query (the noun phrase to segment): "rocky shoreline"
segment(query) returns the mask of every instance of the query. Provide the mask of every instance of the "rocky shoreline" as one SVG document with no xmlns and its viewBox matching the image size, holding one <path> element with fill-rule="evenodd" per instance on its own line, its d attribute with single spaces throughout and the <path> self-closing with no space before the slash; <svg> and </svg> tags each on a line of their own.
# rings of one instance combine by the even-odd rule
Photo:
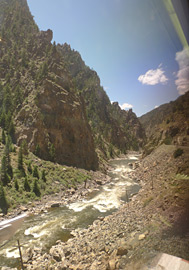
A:
<svg viewBox="0 0 189 270">
<path fill-rule="evenodd" d="M 176 148 L 175 146 L 167 146 L 163 145 L 138 163 L 139 167 L 127 175 L 135 180 L 140 181 L 142 187 L 138 194 L 132 197 L 131 201 L 123 206 L 111 215 L 94 221 L 92 225 L 85 229 L 77 229 L 72 232 L 73 238 L 69 239 L 66 243 L 59 241 L 45 254 L 37 247 L 28 249 L 23 256 L 25 267 L 29 270 L 45 269 L 52 270 L 113 270 L 117 269 L 122 270 L 148 269 L 152 259 L 157 256 L 160 252 L 165 252 L 189 260 L 189 232 L 188 227 L 189 217 L 188 208 L 189 196 L 187 181 L 187 177 L 181 169 L 188 159 L 188 149 L 184 151 L 183 155 L 175 159 L 173 155 Z"/>
</svg>

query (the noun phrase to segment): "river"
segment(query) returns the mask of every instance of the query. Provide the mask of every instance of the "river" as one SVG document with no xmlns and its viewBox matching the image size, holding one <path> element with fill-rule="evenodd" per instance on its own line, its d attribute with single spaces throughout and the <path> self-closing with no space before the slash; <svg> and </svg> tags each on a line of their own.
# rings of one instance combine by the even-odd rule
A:
<svg viewBox="0 0 189 270">
<path fill-rule="evenodd" d="M 26 218 L 21 227 L 6 245 L 0 248 L 0 269 L 2 266 L 17 267 L 19 264 L 19 253 L 16 247 L 17 241 L 18 238 L 23 246 L 23 249 L 34 246 L 41 248 L 46 251 L 59 240 L 66 241 L 72 236 L 71 231 L 77 228 L 84 228 L 93 223 L 97 218 L 109 215 L 117 209 L 124 203 L 134 194 L 138 192 L 140 188 L 139 184 L 130 179 L 127 174 L 130 170 L 129 163 L 135 162 L 138 158 L 138 156 L 129 155 L 127 159 L 115 159 L 109 162 L 112 168 L 109 172 L 109 176 L 112 178 L 111 182 L 92 191 L 86 198 L 81 201 L 75 202 L 63 207 L 55 208 L 50 209 L 47 213 L 43 213 L 39 215 Z"/>
</svg>

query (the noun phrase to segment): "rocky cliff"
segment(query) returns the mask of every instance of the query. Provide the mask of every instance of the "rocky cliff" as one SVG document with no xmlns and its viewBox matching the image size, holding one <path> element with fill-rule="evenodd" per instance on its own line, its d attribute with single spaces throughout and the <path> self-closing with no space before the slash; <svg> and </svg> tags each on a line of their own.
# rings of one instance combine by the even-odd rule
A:
<svg viewBox="0 0 189 270">
<path fill-rule="evenodd" d="M 0 82 L 0 125 L 12 138 L 19 146 L 23 140 L 27 142 L 29 149 L 41 158 L 64 164 L 93 170 L 98 168 L 98 157 L 108 158 L 119 152 L 124 152 L 128 149 L 137 149 L 143 145 L 144 132 L 135 114 L 131 111 L 122 111 L 116 103 L 111 104 L 108 97 L 100 84 L 100 80 L 96 72 L 87 67 L 77 51 L 72 50 L 68 44 L 61 45 L 51 44 L 53 34 L 51 30 L 39 31 L 29 10 L 26 0 L 0 0 Z"/>
<path fill-rule="evenodd" d="M 149 152 L 155 147 L 163 143 L 168 144 L 172 144 L 185 146 L 189 146 L 189 110 L 188 112 L 189 104 L 189 91 L 182 96 L 181 95 L 178 99 L 167 104 L 161 105 L 161 106 L 142 116 L 139 119 L 141 123 L 144 127 L 146 132 L 147 139 L 147 143 L 146 148 Z"/>
<path fill-rule="evenodd" d="M 86 66 L 79 53 L 71 49 L 70 45 L 66 44 L 62 45 L 58 44 L 57 49 L 61 54 L 73 79 L 74 84 L 77 92 L 82 96 L 85 101 L 86 106 L 87 116 L 95 138 L 95 146 L 106 155 L 107 153 L 106 146 L 110 145 L 114 146 L 121 151 L 124 152 L 128 149 L 139 149 L 144 144 L 145 138 L 145 134 L 143 129 L 135 114 L 130 109 L 129 111 L 121 110 L 117 102 L 111 103 L 106 93 L 100 83 L 100 79 L 95 71 Z"/>
<path fill-rule="evenodd" d="M 56 46 L 51 44 L 53 34 L 51 30 L 45 31 L 39 31 L 35 24 L 27 6 L 26 1 L 20 1 L 16 0 L 5 6 L 1 28 L 1 35 L 0 50 L 1 58 L 0 63 L 2 92 L 4 96 L 1 101 L 1 114 L 7 115 L 11 112 L 15 126 L 15 137 L 19 146 L 23 140 L 27 141 L 29 149 L 42 158 L 69 165 L 76 166 L 88 169 L 96 169 L 98 165 L 97 157 L 95 152 L 93 139 L 90 127 L 87 120 L 85 110 L 85 104 L 78 94 L 73 91 L 72 82 L 70 77 L 60 56 L 56 51 Z M 9 108 L 5 106 L 6 93 L 9 87 L 11 99 L 15 102 L 10 104 Z"/>
</svg>

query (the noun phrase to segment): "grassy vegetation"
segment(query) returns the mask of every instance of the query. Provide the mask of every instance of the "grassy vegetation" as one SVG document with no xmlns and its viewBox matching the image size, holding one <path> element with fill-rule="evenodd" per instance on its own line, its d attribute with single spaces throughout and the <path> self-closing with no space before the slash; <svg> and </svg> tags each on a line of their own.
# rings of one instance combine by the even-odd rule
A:
<svg viewBox="0 0 189 270">
<path fill-rule="evenodd" d="M 5 195 L 8 207 L 8 212 L 16 208 L 20 205 L 31 203 L 36 200 L 38 200 L 45 195 L 49 195 L 58 193 L 64 190 L 71 188 L 77 188 L 78 185 L 86 181 L 91 179 L 90 172 L 80 169 L 65 166 L 53 163 L 53 162 L 41 160 L 32 153 L 29 152 L 27 155 L 23 155 L 22 166 L 23 166 L 22 170 L 18 169 L 20 160 L 20 149 L 22 148 L 15 147 L 15 152 L 10 152 L 10 157 L 13 170 L 13 177 L 7 185 L 3 186 L 3 191 Z M 0 154 L 2 154 L 4 149 L 4 145 L 0 143 Z M 0 211 L 4 212 L 2 208 Z"/>
</svg>

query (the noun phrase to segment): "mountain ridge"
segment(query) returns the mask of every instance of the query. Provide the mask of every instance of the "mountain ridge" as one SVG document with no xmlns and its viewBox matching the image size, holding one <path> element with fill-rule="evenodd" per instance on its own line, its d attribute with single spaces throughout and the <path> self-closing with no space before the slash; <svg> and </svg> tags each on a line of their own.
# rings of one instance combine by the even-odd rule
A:
<svg viewBox="0 0 189 270">
<path fill-rule="evenodd" d="M 145 130 L 147 138 L 147 144 L 145 147 L 147 153 L 153 150 L 153 148 L 158 146 L 163 143 L 168 144 L 172 144 L 184 146 L 189 146 L 189 115 L 188 111 L 189 105 L 189 92 L 186 92 L 185 94 L 179 97 L 174 101 L 169 102 L 171 103 L 164 104 L 153 110 L 140 117 L 139 116 L 139 120 L 143 126 Z"/>
<path fill-rule="evenodd" d="M 1 36 L 0 49 L 1 59 L 0 63 L 2 96 L 1 105 L 1 117 L 2 119 L 9 114 L 14 115 L 11 119 L 15 126 L 15 140 L 19 146 L 25 139 L 29 148 L 33 153 L 38 153 L 39 157 L 48 160 L 52 160 L 59 163 L 89 169 L 97 169 L 99 165 L 99 160 L 106 160 L 121 152 L 125 152 L 129 149 L 137 149 L 143 146 L 143 142 L 144 132 L 135 114 L 131 113 L 123 112 L 111 104 L 104 90 L 100 85 L 100 80 L 96 72 L 88 68 L 81 58 L 79 53 L 71 50 L 68 44 L 60 45 L 52 44 L 53 32 L 49 29 L 46 31 L 39 31 L 38 27 L 34 21 L 27 4 L 27 0 L 10 0 L 8 5 L 5 5 L 5 1 L 1 0 L 0 4 L 5 6 L 1 13 L 3 20 L 1 24 Z M 5 96 L 9 94 L 16 102 L 16 106 L 10 103 L 12 112 L 4 106 Z M 117 117 L 113 116 L 115 111 L 117 111 Z M 1 126 L 8 131 L 9 128 Z M 129 126 L 129 121 L 135 124 L 131 124 Z M 121 123 L 117 120 L 121 119 Z"/>
</svg>

